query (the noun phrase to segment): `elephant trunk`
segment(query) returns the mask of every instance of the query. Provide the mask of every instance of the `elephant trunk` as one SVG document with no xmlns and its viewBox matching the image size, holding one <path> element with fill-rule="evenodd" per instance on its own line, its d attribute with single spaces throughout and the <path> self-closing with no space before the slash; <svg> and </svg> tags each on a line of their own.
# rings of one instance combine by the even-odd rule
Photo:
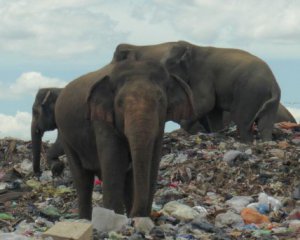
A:
<svg viewBox="0 0 300 240">
<path fill-rule="evenodd" d="M 155 167 L 155 162 L 159 163 L 152 158 L 157 155 L 154 154 L 155 142 L 159 127 L 159 119 L 156 113 L 151 114 L 148 108 L 148 111 L 128 111 L 124 119 L 125 134 L 129 143 L 132 161 L 133 171 L 133 184 L 134 188 L 133 199 L 133 207 L 130 213 L 130 217 L 144 217 L 150 215 L 149 204 L 152 199 L 153 189 L 153 176 L 157 176 L 152 172 Z"/>
<path fill-rule="evenodd" d="M 32 145 L 33 163 L 33 170 L 35 174 L 39 174 L 40 172 L 40 160 L 41 146 L 41 142 L 43 134 L 43 133 L 44 132 L 37 128 L 35 121 L 33 121 L 31 127 L 31 133 Z"/>
</svg>

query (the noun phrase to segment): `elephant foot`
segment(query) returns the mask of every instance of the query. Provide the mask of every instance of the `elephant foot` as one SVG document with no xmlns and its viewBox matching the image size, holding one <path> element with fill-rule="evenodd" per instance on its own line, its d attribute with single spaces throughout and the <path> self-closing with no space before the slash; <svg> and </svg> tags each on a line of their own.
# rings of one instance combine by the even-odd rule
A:
<svg viewBox="0 0 300 240">
<path fill-rule="evenodd" d="M 34 171 L 33 176 L 39 178 L 41 176 L 42 172 L 43 171 L 38 170 L 40 171 Z"/>
<path fill-rule="evenodd" d="M 65 166 L 63 162 L 60 161 L 56 161 L 52 163 L 51 166 L 52 175 L 55 176 L 60 176 L 62 173 L 64 169 L 64 165 Z"/>
<path fill-rule="evenodd" d="M 149 233 L 154 226 L 154 224 L 152 220 L 148 217 L 134 217 L 133 219 L 134 223 L 134 227 L 136 231 L 146 233 L 146 234 Z"/>
</svg>

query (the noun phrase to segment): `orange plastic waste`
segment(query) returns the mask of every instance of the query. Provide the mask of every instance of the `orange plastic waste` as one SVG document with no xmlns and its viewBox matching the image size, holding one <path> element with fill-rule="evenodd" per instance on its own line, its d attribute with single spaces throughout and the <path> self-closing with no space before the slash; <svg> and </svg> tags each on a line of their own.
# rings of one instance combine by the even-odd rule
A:
<svg viewBox="0 0 300 240">
<path fill-rule="evenodd" d="M 255 224 L 270 223 L 270 222 L 269 218 L 265 215 L 261 214 L 257 211 L 255 209 L 249 208 L 244 208 L 241 212 L 241 216 L 243 219 L 245 224 L 249 224 L 253 223 Z"/>
<path fill-rule="evenodd" d="M 283 128 L 284 129 L 289 129 L 297 127 L 300 127 L 300 124 L 289 122 L 282 122 L 278 123 L 279 127 Z"/>
</svg>

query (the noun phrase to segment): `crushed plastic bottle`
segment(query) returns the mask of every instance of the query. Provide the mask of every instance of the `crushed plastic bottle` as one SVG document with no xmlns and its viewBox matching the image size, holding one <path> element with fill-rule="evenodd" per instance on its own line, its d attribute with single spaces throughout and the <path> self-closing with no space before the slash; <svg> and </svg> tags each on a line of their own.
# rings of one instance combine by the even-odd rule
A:
<svg viewBox="0 0 300 240">
<path fill-rule="evenodd" d="M 282 206 L 282 204 L 279 200 L 274 198 L 274 197 L 269 196 L 265 193 L 261 192 L 263 193 L 260 193 L 258 199 L 258 203 L 263 204 L 270 206 L 271 206 L 271 210 L 276 211 L 280 210 Z"/>
</svg>

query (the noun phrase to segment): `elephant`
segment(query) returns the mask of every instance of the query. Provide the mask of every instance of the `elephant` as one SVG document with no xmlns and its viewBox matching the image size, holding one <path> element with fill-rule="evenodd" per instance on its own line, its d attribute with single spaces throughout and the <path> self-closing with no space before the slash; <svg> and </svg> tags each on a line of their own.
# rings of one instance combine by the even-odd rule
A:
<svg viewBox="0 0 300 240">
<path fill-rule="evenodd" d="M 169 120 L 178 122 L 182 119 L 188 119 L 193 115 L 194 109 L 192 92 L 186 83 L 178 77 L 170 75 L 160 63 L 149 61 L 138 61 L 128 58 L 125 62 L 111 63 L 98 70 L 79 77 L 68 84 L 62 91 L 57 100 L 55 110 L 55 118 L 73 178 L 74 184 L 77 191 L 80 218 L 90 219 L 92 208 L 91 201 L 93 185 L 93 180 L 95 176 L 102 180 L 103 198 L 104 207 L 122 214 L 126 211 L 127 215 L 131 217 L 146 217 L 150 214 L 158 171 L 165 122 Z"/>
<path fill-rule="evenodd" d="M 219 122 L 216 124 L 215 122 L 211 122 L 209 119 L 209 114 L 204 118 L 203 118 L 196 122 L 188 128 L 183 128 L 186 126 L 181 126 L 182 129 L 191 134 L 195 134 L 198 132 L 208 133 L 217 132 L 222 130 L 232 122 L 232 119 L 230 113 L 231 112 L 223 111 L 222 116 L 222 120 L 221 125 L 217 125 Z M 287 122 L 297 123 L 295 119 L 291 113 L 280 103 L 278 109 L 274 123 Z"/>
<path fill-rule="evenodd" d="M 41 172 L 40 167 L 40 163 L 41 143 L 43 135 L 45 131 L 55 130 L 56 128 L 54 109 L 56 101 L 62 89 L 63 88 L 43 88 L 38 90 L 32 109 L 31 135 L 32 141 L 33 167 L 34 173 L 39 176 Z M 64 154 L 63 147 L 61 143 L 59 133 L 56 140 L 52 145 L 48 151 L 46 157 L 48 166 L 50 167 L 54 176 L 60 175 L 64 168 L 63 162 L 59 161 L 58 157 Z"/>
<path fill-rule="evenodd" d="M 129 58 L 140 60 L 151 60 L 161 62 L 167 69 L 170 74 L 178 76 L 186 82 L 191 88 L 194 96 L 195 116 L 187 121 L 182 121 L 181 125 L 188 128 L 208 114 L 210 115 L 209 121 L 213 121 L 218 125 L 222 124 L 222 112 L 226 111 L 230 112 L 232 119 L 237 125 L 240 130 L 240 139 L 244 142 L 251 142 L 253 138 L 251 127 L 256 120 L 262 141 L 272 140 L 272 129 L 279 103 L 281 93 L 280 88 L 270 68 L 264 61 L 253 55 L 245 51 L 237 49 L 195 46 L 196 45 L 183 41 L 177 42 L 169 42 L 155 45 L 141 46 L 126 44 L 121 44 L 116 47 L 112 62 L 119 62 Z"/>
<path fill-rule="evenodd" d="M 280 102 L 278 110 L 276 117 L 275 123 L 284 122 L 286 122 L 297 123 L 296 119 L 294 117 L 286 107 L 284 107 Z"/>
</svg>

